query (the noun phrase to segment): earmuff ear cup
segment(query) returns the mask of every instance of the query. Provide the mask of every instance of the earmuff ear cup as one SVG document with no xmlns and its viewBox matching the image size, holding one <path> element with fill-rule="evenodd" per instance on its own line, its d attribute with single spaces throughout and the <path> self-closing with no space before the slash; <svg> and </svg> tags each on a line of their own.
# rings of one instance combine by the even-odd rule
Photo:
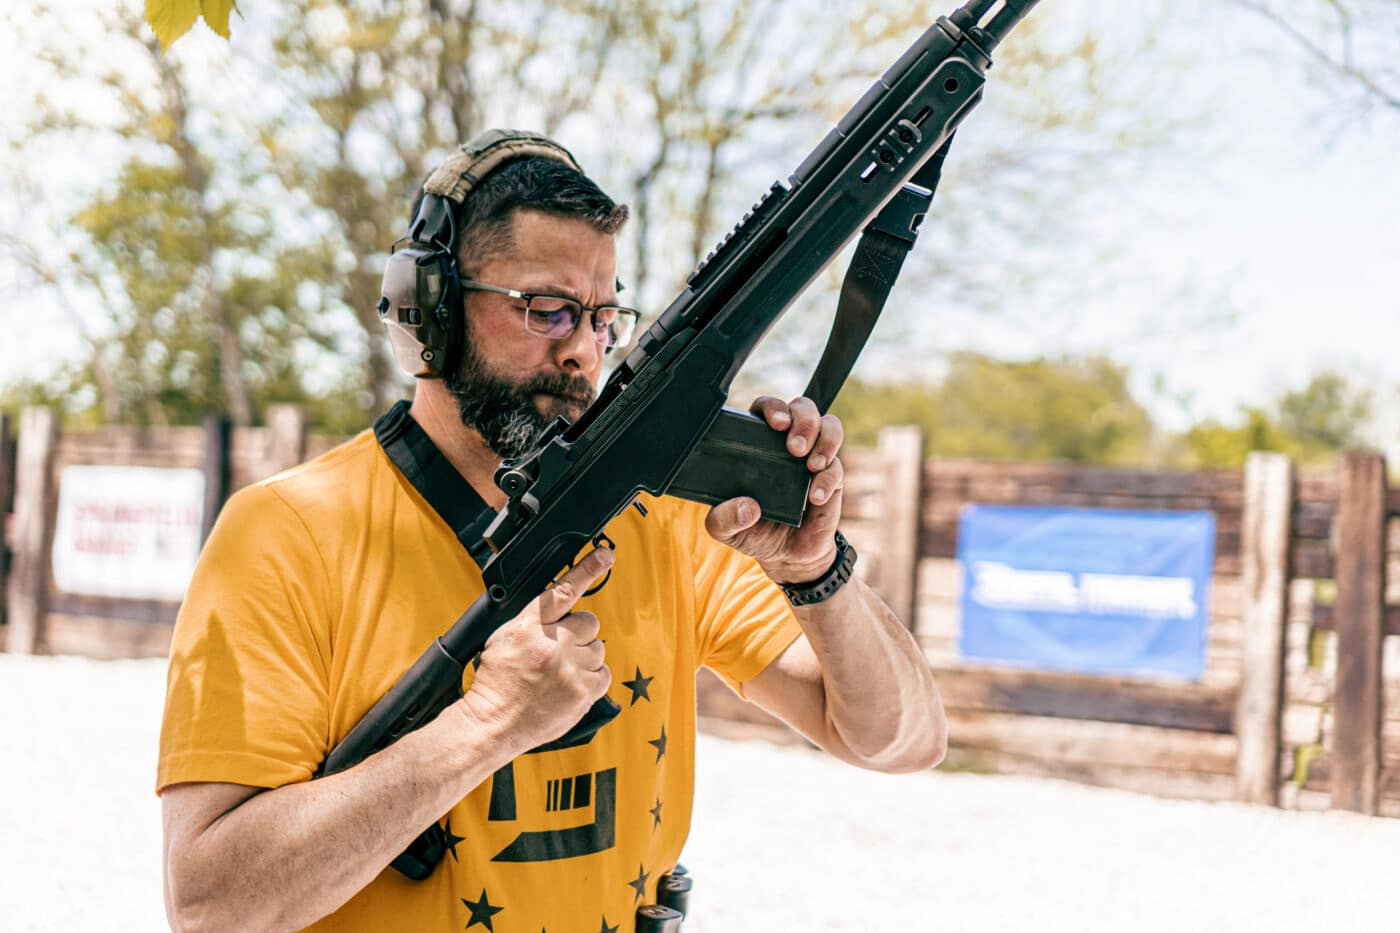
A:
<svg viewBox="0 0 1400 933">
<path fill-rule="evenodd" d="M 459 271 L 455 259 L 445 256 L 439 260 L 442 271 L 443 291 L 440 306 L 440 317 L 443 335 L 442 346 L 442 359 L 437 369 L 437 375 L 442 376 L 460 365 L 465 341 L 465 309 Z"/>
<path fill-rule="evenodd" d="M 387 329 L 392 351 L 400 367 L 416 378 L 438 378 L 461 345 L 460 297 L 461 291 L 454 263 L 446 250 L 410 241 L 391 253 L 386 265 L 378 311 Z M 450 343 L 449 334 L 454 331 L 459 335 L 456 348 Z"/>
</svg>

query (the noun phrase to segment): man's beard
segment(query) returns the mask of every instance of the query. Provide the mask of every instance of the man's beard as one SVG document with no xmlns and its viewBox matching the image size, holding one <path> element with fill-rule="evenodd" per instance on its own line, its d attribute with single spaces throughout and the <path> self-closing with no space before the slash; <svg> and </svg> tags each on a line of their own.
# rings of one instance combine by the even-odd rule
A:
<svg viewBox="0 0 1400 933">
<path fill-rule="evenodd" d="M 476 351 L 469 328 L 463 340 L 464 348 L 460 365 L 451 368 L 444 376 L 444 384 L 455 400 L 463 424 L 479 433 L 488 448 L 503 459 L 520 457 L 529 452 L 548 425 L 560 414 L 575 420 L 595 397 L 594 387 L 585 376 L 542 375 L 517 383 L 495 373 Z M 543 392 L 547 398 L 544 413 L 537 407 L 534 395 Z"/>
</svg>

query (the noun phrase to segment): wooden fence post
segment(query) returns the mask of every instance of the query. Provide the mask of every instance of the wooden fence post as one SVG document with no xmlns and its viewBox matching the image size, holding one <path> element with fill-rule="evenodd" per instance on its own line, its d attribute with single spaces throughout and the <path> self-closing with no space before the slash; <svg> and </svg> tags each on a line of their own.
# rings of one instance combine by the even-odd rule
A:
<svg viewBox="0 0 1400 933">
<path fill-rule="evenodd" d="M 267 416 L 270 438 L 268 448 L 268 458 L 273 467 L 273 472 L 284 470 L 296 465 L 305 459 L 307 439 L 307 419 L 305 410 L 301 406 L 292 404 L 269 405 Z"/>
<path fill-rule="evenodd" d="M 10 518 L 13 506 L 15 460 L 13 442 L 13 416 L 0 411 L 0 597 L 6 592 L 11 559 Z M 0 598 L 0 625 L 6 621 L 5 599 Z"/>
<path fill-rule="evenodd" d="M 7 589 L 9 628 L 7 650 L 14 653 L 42 653 L 46 648 L 45 623 L 57 485 L 52 474 L 58 439 L 58 422 L 54 410 L 32 406 L 22 412 L 16 460 L 13 562 Z"/>
<path fill-rule="evenodd" d="M 1244 475 L 1244 502 L 1241 533 L 1243 653 L 1243 668 L 1235 718 L 1238 747 L 1236 763 L 1235 796 L 1240 801 L 1276 806 L 1278 802 L 1289 546 L 1292 529 L 1294 471 L 1292 462 L 1285 454 L 1254 452 L 1247 457 Z"/>
<path fill-rule="evenodd" d="M 878 448 L 885 465 L 886 475 L 877 579 L 871 582 L 902 621 L 914 632 L 917 594 L 918 549 L 922 518 L 923 433 L 917 426 L 888 426 L 879 433 Z"/>
<path fill-rule="evenodd" d="M 211 413 L 203 418 L 204 444 L 204 495 L 201 540 L 207 540 L 222 507 L 228 496 L 231 483 L 231 461 L 230 454 L 232 423 L 227 414 Z"/>
<path fill-rule="evenodd" d="M 1386 488 L 1385 458 L 1371 451 L 1348 451 L 1342 455 L 1339 474 L 1335 571 L 1337 591 L 1334 612 L 1338 664 L 1336 677 L 1331 804 L 1333 808 L 1375 815 L 1378 811 L 1382 698 L 1382 646 L 1384 635 Z"/>
</svg>

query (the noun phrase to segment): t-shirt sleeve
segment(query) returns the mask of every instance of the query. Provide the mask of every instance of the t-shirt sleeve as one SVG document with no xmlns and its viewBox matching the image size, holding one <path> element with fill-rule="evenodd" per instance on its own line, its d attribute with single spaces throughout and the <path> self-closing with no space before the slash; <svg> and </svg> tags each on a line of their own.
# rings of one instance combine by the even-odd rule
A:
<svg viewBox="0 0 1400 933">
<path fill-rule="evenodd" d="M 698 657 L 699 663 L 712 669 L 737 695 L 744 696 L 742 685 L 770 665 L 803 633 L 784 595 L 752 558 L 714 540 L 703 527 L 708 507 L 686 502 L 681 517 L 681 540 L 689 546 L 694 575 Z"/>
<path fill-rule="evenodd" d="M 325 566 L 310 530 L 274 487 L 262 485 L 242 489 L 227 502 L 201 555 L 175 625 L 158 762 L 157 792 L 174 783 L 216 781 L 270 788 L 310 778 L 326 754 L 328 742 L 328 678 L 330 593 Z"/>
</svg>

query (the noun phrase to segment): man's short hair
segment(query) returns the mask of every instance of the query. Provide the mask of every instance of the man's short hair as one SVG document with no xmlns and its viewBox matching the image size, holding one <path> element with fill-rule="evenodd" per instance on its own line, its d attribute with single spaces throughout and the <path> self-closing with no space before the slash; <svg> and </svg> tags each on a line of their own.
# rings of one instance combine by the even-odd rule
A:
<svg viewBox="0 0 1400 933">
<path fill-rule="evenodd" d="M 583 220 L 601 233 L 615 235 L 629 216 L 628 207 L 613 200 L 589 177 L 556 160 L 538 157 L 532 157 L 511 162 L 492 172 L 469 193 L 458 212 L 458 263 L 463 272 L 480 266 L 487 259 L 514 247 L 511 218 L 516 210 L 534 210 L 555 216 Z M 421 188 L 409 218 L 415 217 L 423 196 Z"/>
</svg>

